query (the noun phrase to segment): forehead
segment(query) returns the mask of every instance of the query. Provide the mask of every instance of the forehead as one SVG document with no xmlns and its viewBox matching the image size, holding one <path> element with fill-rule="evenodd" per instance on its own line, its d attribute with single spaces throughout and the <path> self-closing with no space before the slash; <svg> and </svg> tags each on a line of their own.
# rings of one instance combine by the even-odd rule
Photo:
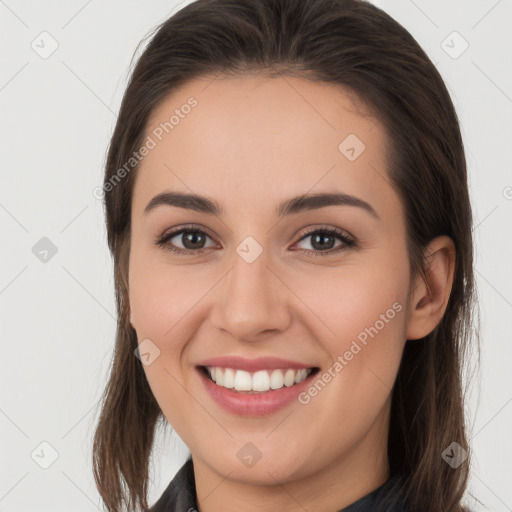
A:
<svg viewBox="0 0 512 512">
<path fill-rule="evenodd" d="M 197 193 L 213 197 L 226 204 L 235 201 L 254 206 L 271 201 L 277 203 L 284 197 L 306 193 L 337 190 L 358 195 L 382 204 L 393 200 L 393 193 L 386 177 L 386 133 L 376 118 L 368 114 L 347 90 L 337 85 L 311 81 L 301 78 L 249 75 L 225 78 L 201 78 L 190 82 L 164 99 L 152 113 L 147 124 L 145 135 L 153 140 L 154 146 L 138 165 L 133 203 L 143 199 L 147 202 L 154 195 L 165 190 Z"/>
</svg>

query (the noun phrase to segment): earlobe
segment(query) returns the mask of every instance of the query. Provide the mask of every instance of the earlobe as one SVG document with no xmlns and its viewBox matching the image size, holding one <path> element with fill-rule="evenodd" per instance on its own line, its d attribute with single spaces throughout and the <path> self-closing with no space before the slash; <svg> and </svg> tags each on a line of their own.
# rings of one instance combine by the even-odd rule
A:
<svg viewBox="0 0 512 512">
<path fill-rule="evenodd" d="M 451 238 L 443 235 L 432 240 L 426 249 L 426 282 L 422 275 L 417 278 L 414 290 L 411 296 L 406 338 L 411 340 L 423 338 L 432 332 L 441 320 L 446 309 L 452 288 L 455 266 L 455 247 Z"/>
</svg>

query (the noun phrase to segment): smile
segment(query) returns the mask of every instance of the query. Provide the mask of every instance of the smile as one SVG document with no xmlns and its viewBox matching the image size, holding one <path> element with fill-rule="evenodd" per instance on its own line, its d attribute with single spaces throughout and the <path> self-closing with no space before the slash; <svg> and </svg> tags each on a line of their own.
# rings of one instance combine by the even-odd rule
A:
<svg viewBox="0 0 512 512">
<path fill-rule="evenodd" d="M 196 370 L 208 394 L 214 402 L 226 411 L 239 416 L 262 416 L 272 414 L 283 408 L 296 402 L 298 395 L 307 388 L 320 370 L 318 367 L 311 368 L 259 370 L 254 372 L 226 367 L 206 366 L 198 366 Z"/>
</svg>

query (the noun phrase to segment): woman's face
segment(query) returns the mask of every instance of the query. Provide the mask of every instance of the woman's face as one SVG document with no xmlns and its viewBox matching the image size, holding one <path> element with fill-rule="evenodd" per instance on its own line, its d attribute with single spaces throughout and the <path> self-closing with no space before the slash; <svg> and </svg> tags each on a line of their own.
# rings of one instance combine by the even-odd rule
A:
<svg viewBox="0 0 512 512">
<path fill-rule="evenodd" d="M 166 418 L 191 451 L 196 465 L 240 481 L 264 484 L 291 481 L 335 467 L 338 477 L 360 478 L 379 467 L 386 468 L 386 447 L 391 393 L 407 334 L 408 297 L 410 280 L 403 207 L 387 176 L 385 132 L 375 118 L 360 115 L 342 87 L 290 77 L 241 76 L 227 79 L 195 80 L 170 96 L 151 115 L 133 193 L 129 279 L 130 321 L 138 336 L 148 382 Z M 218 206 L 213 214 L 202 200 L 164 198 L 145 209 L 155 196 L 171 193 L 202 196 Z M 294 197 L 338 193 L 337 200 L 310 200 L 279 208 Z M 211 382 L 202 366 L 221 367 L 213 372 L 226 386 Z M 155 243 L 167 234 L 185 228 L 191 231 L 170 236 L 161 246 Z M 263 389 L 271 387 L 268 391 L 248 392 L 248 386 Z M 185 253 L 171 253 L 172 247 Z"/>
</svg>

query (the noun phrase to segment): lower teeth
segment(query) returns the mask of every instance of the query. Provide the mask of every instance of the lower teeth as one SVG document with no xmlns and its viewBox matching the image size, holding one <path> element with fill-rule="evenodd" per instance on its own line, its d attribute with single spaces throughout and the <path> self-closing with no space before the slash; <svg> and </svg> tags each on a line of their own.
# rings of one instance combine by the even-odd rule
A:
<svg viewBox="0 0 512 512">
<path fill-rule="evenodd" d="M 242 393 L 251 394 L 257 394 L 266 393 L 270 391 L 276 391 L 278 390 L 274 389 L 271 388 L 265 391 L 256 391 L 252 390 L 248 391 L 244 390 L 237 390 L 234 388 L 229 388 L 230 390 Z M 278 388 L 281 389 L 283 388 Z"/>
<path fill-rule="evenodd" d="M 267 393 L 273 391 L 277 391 L 286 387 L 286 386 L 281 387 L 283 388 L 275 389 L 269 388 L 268 390 L 264 391 L 259 391 L 249 390 L 251 391 L 245 390 L 237 390 L 234 388 L 225 388 L 224 386 L 220 386 L 218 387 L 222 387 L 231 391 L 233 391 L 246 394 L 258 394 Z M 289 387 L 291 387 L 295 385 L 294 383 L 293 385 Z M 213 379 L 212 382 L 214 382 Z"/>
</svg>

